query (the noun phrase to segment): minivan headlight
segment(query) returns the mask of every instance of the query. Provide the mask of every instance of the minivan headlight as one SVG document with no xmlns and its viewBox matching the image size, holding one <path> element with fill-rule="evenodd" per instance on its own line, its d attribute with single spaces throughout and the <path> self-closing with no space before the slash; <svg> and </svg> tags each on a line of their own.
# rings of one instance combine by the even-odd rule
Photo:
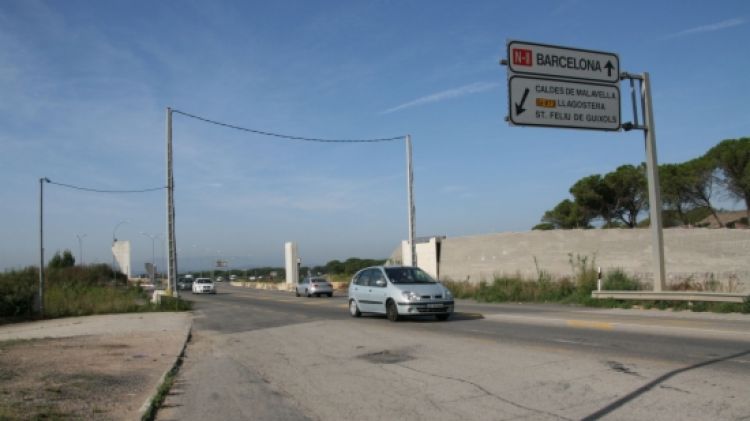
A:
<svg viewBox="0 0 750 421">
<path fill-rule="evenodd" d="M 444 297 L 447 299 L 453 299 L 453 296 L 451 292 L 446 287 L 444 290 Z"/>
<path fill-rule="evenodd" d="M 421 297 L 416 293 L 412 291 L 404 291 L 403 290 L 402 295 L 407 301 L 418 301 Z"/>
</svg>

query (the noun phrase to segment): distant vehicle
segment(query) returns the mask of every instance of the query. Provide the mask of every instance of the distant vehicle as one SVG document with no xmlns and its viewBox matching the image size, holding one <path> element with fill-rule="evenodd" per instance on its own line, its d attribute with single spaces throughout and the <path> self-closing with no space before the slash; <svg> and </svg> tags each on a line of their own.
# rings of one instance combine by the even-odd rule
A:
<svg viewBox="0 0 750 421">
<path fill-rule="evenodd" d="M 185 276 L 187 277 L 180 278 L 177 283 L 177 289 L 180 290 L 191 290 L 194 280 L 191 275 L 190 277 Z"/>
<path fill-rule="evenodd" d="M 306 277 L 299 282 L 295 290 L 295 295 L 298 297 L 305 294 L 307 297 L 325 295 L 332 298 L 333 292 L 333 288 L 331 283 L 326 278 L 320 277 Z"/>
<path fill-rule="evenodd" d="M 223 282 L 224 278 L 222 276 L 218 276 L 216 279 L 216 282 Z"/>
<path fill-rule="evenodd" d="M 212 294 L 216 294 L 216 290 L 213 281 L 209 278 L 197 278 L 192 285 L 192 294 L 200 294 L 205 293 Z"/>
<path fill-rule="evenodd" d="M 351 317 L 358 317 L 363 313 L 376 313 L 385 314 L 389 320 L 394 322 L 405 316 L 434 315 L 440 321 L 447 320 L 454 311 L 454 300 L 450 291 L 419 268 L 411 267 L 390 267 L 379 266 L 362 269 L 355 274 L 350 284 L 348 294 L 349 310 Z"/>
<path fill-rule="evenodd" d="M 230 281 L 235 281 L 237 279 L 237 275 L 230 275 L 229 278 Z"/>
</svg>

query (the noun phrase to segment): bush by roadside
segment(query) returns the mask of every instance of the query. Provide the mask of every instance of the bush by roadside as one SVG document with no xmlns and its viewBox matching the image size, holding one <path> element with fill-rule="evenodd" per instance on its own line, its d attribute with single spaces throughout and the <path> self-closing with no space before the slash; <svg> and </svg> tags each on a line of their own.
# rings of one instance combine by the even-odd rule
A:
<svg viewBox="0 0 750 421">
<path fill-rule="evenodd" d="M 184 311 L 190 309 L 190 303 L 182 300 L 166 300 L 157 305 L 150 303 L 147 293 L 141 287 L 128 285 L 121 274 L 113 282 L 111 269 L 106 264 L 98 265 L 66 267 L 52 267 L 45 271 L 45 295 L 44 299 L 45 317 L 51 318 L 111 313 L 154 311 Z M 34 303 L 39 287 L 39 268 L 30 267 L 24 269 L 0 273 L 0 322 L 7 322 L 34 319 Z"/>
<path fill-rule="evenodd" d="M 547 302 L 582 305 L 592 307 L 617 308 L 631 308 L 635 307 L 648 309 L 652 308 L 663 309 L 718 312 L 723 313 L 736 312 L 750 314 L 750 296 L 741 303 L 660 301 L 638 301 L 607 299 L 596 299 L 591 297 L 591 292 L 597 288 L 597 271 L 593 260 L 585 256 L 569 255 L 572 272 L 572 276 L 555 279 L 547 272 L 537 269 L 538 275 L 536 279 L 525 278 L 519 275 L 511 276 L 496 276 L 492 282 L 483 281 L 475 283 L 444 280 L 443 284 L 449 289 L 456 298 L 471 299 L 481 302 Z M 605 274 L 602 280 L 602 289 L 607 290 L 642 290 L 643 286 L 640 281 L 618 269 Z M 686 288 L 684 282 L 672 286 L 673 289 Z"/>
</svg>

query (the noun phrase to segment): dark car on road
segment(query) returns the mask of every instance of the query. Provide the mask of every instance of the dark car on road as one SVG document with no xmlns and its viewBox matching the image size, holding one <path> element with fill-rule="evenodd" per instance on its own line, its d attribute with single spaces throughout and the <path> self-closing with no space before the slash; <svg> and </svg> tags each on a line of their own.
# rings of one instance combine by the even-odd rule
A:
<svg viewBox="0 0 750 421">
<path fill-rule="evenodd" d="M 180 278 L 177 283 L 177 289 L 180 290 L 191 290 L 192 288 L 193 283 L 194 279 L 192 278 Z"/>
</svg>

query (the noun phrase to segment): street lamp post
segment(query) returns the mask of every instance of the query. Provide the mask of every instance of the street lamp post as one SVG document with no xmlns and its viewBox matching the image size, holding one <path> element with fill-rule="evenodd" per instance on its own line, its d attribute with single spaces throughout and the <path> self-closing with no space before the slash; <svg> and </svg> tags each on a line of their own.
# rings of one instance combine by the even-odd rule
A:
<svg viewBox="0 0 750 421">
<path fill-rule="evenodd" d="M 112 242 L 113 249 L 117 241 L 116 236 L 116 231 L 122 224 L 129 223 L 129 220 L 123 220 L 118 223 L 117 223 L 113 229 Z M 115 261 L 115 257 L 114 250 L 112 250 L 112 266 L 113 282 L 116 282 Z"/>
<path fill-rule="evenodd" d="M 82 240 L 88 235 L 84 233 L 85 234 L 75 234 L 78 239 L 79 246 L 79 250 L 80 266 L 84 266 L 83 252 L 82 249 Z"/>
</svg>

